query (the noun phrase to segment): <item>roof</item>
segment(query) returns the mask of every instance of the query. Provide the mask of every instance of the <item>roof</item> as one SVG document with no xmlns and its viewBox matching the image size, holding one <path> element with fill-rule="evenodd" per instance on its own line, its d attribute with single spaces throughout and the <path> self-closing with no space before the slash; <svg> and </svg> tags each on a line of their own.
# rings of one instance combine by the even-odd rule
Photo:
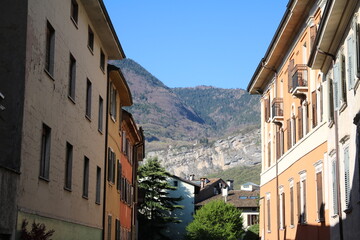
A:
<svg viewBox="0 0 360 240">
<path fill-rule="evenodd" d="M 251 80 L 247 87 L 247 91 L 252 94 L 261 94 L 264 88 L 271 77 L 275 73 L 280 66 L 289 48 L 297 36 L 299 30 L 305 20 L 308 16 L 307 12 L 309 12 L 313 5 L 317 1 L 313 0 L 290 0 L 287 5 L 287 8 L 271 42 L 264 56 L 259 63 Z"/>
<path fill-rule="evenodd" d="M 123 109 L 122 110 L 122 117 L 123 121 L 125 121 L 130 130 L 129 135 L 131 135 L 134 137 L 135 145 L 140 144 L 142 144 L 144 140 L 143 135 L 142 128 L 138 129 L 136 124 L 132 116 L 132 114 Z"/>
<path fill-rule="evenodd" d="M 251 191 L 235 190 L 230 190 L 227 197 L 227 203 L 233 204 L 234 206 L 238 208 L 257 207 L 259 206 L 259 197 L 260 191 L 258 190 Z M 214 200 L 220 200 L 225 198 L 221 195 L 223 194 L 219 194 L 202 201 L 197 203 L 196 206 L 202 206 Z M 240 199 L 240 197 L 245 198 L 247 199 Z"/>
<path fill-rule="evenodd" d="M 118 93 L 120 97 L 121 105 L 124 106 L 131 106 L 133 103 L 131 92 L 126 80 L 122 73 L 120 69 L 114 65 L 110 64 L 108 64 L 109 77 L 111 78 L 114 84 L 118 90 Z"/>
<path fill-rule="evenodd" d="M 179 177 L 175 175 L 170 175 L 170 177 L 171 177 L 178 180 L 189 184 L 194 186 L 195 187 L 201 188 L 200 187 L 200 185 L 195 183 L 196 182 L 193 182 L 189 180 L 187 180 L 183 178 Z"/>
<path fill-rule="evenodd" d="M 103 0 L 80 0 L 91 22 L 95 32 L 100 39 L 104 49 L 107 54 L 109 59 L 121 59 L 126 57 L 119 40 L 113 26 L 110 18 L 103 2 Z"/>
<path fill-rule="evenodd" d="M 347 28 L 348 24 L 352 17 L 356 8 L 358 1 L 346 0 L 329 0 L 325 8 L 322 19 L 321 19 L 318 32 L 314 42 L 314 48 L 313 48 L 309 59 L 308 66 L 316 69 L 320 69 L 324 72 L 326 71 L 326 67 L 330 65 L 336 53 L 340 43 Z"/>
</svg>

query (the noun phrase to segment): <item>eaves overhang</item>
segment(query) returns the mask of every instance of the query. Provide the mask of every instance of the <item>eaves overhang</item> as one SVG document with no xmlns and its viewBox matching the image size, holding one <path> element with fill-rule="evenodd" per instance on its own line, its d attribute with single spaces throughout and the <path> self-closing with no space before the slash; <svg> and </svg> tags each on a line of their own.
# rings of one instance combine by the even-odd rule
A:
<svg viewBox="0 0 360 240">
<path fill-rule="evenodd" d="M 308 14 L 316 1 L 314 0 L 290 0 L 287 5 L 287 8 L 271 42 L 264 56 L 258 65 L 248 85 L 247 90 L 250 94 L 262 94 L 267 84 L 273 77 L 273 76 L 277 71 L 285 56 L 298 33 L 299 29 L 308 17 Z"/>
<path fill-rule="evenodd" d="M 328 0 L 327 4 L 325 8 L 323 16 L 319 26 L 319 30 L 314 43 L 314 48 L 313 48 L 308 62 L 308 66 L 314 69 L 321 69 L 322 71 L 326 70 L 331 63 L 334 58 L 343 39 L 345 32 L 353 14 L 356 7 L 359 3 L 359 0 Z"/>
<path fill-rule="evenodd" d="M 135 145 L 143 141 L 142 134 L 142 128 L 140 129 L 138 129 L 136 124 L 133 118 L 132 114 L 127 111 L 123 109 L 122 108 L 122 113 L 123 119 L 127 124 L 130 131 L 129 135 L 130 134 L 134 137 L 135 141 Z"/>
<path fill-rule="evenodd" d="M 108 68 L 109 76 L 113 83 L 116 87 L 118 89 L 118 93 L 120 97 L 121 106 L 131 106 L 133 103 L 131 92 L 129 87 L 124 76 L 123 75 L 120 69 L 114 65 L 108 64 Z"/>
<path fill-rule="evenodd" d="M 96 33 L 100 39 L 105 52 L 110 60 L 117 60 L 122 59 L 126 57 L 109 16 L 104 4 L 102 0 L 80 0 L 89 18 Z"/>
</svg>

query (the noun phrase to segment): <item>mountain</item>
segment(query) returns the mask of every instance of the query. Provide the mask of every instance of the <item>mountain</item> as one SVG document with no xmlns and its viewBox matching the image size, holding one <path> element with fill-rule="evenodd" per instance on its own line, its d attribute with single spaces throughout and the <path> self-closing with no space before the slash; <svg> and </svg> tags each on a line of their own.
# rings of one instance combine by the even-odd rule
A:
<svg viewBox="0 0 360 240">
<path fill-rule="evenodd" d="M 126 109 L 132 113 L 137 124 L 143 127 L 146 140 L 146 146 L 147 156 L 157 156 L 169 172 L 185 177 L 189 174 L 204 175 L 223 170 L 239 165 L 246 165 L 250 166 L 260 162 L 260 133 L 259 122 L 260 116 L 259 97 L 250 95 L 244 89 L 224 89 L 207 86 L 200 86 L 192 88 L 169 88 L 139 64 L 130 59 L 110 62 L 120 68 L 131 90 L 134 105 Z"/>
</svg>

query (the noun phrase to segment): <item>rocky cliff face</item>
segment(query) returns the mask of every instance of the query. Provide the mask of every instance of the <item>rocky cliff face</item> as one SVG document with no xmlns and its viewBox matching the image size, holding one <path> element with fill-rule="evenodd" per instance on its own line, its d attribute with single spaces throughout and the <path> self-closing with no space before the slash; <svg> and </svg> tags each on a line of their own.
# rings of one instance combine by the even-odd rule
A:
<svg viewBox="0 0 360 240">
<path fill-rule="evenodd" d="M 186 177 L 193 173 L 197 177 L 201 177 L 219 170 L 225 170 L 238 165 L 255 165 L 261 163 L 261 146 L 259 142 L 260 136 L 260 129 L 256 128 L 245 132 L 241 132 L 235 135 L 219 140 L 207 145 L 196 142 L 192 145 L 173 147 L 175 146 L 170 146 L 165 150 L 148 152 L 147 157 L 153 157 L 157 156 L 167 170 L 171 173 L 181 177 Z"/>
</svg>

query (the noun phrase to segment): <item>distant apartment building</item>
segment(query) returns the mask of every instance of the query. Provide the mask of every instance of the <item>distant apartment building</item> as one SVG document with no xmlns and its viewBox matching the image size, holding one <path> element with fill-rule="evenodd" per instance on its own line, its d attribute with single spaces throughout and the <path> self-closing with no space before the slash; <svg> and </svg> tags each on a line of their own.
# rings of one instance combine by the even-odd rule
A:
<svg viewBox="0 0 360 240">
<path fill-rule="evenodd" d="M 360 208 L 359 204 L 360 198 L 359 170 L 360 144 L 360 96 L 359 91 L 360 79 L 360 48 L 359 7 L 360 1 L 331 0 L 327 2 L 315 41 L 315 46 L 310 55 L 309 66 L 322 72 L 322 80 L 325 86 L 324 98 L 328 103 L 327 129 L 328 133 L 327 155 L 323 157 L 327 163 L 324 169 L 327 177 L 326 183 L 328 191 L 327 199 L 329 200 L 327 204 L 331 229 L 331 239 L 358 239 L 360 234 L 359 221 L 360 223 Z"/>
<path fill-rule="evenodd" d="M 261 121 L 262 163 L 260 197 L 260 235 L 262 239 L 330 239 L 330 221 L 329 201 L 326 190 L 327 184 L 328 164 L 327 160 L 328 144 L 328 104 L 326 92 L 327 86 L 320 71 L 309 68 L 307 64 L 311 52 L 315 47 L 314 43 L 319 27 L 320 20 L 325 7 L 326 1 L 302 0 L 304 1 L 289 1 L 286 11 L 264 57 L 259 64 L 248 86 L 248 91 L 252 94 L 261 94 Z"/>
<path fill-rule="evenodd" d="M 34 221 L 45 224 L 47 228 L 56 230 L 52 239 L 121 239 L 116 231 L 122 226 L 129 232 L 134 233 L 135 198 L 127 197 L 134 194 L 136 160 L 141 159 L 142 155 L 132 158 L 134 148 L 138 154 L 143 137 L 132 121 L 121 118 L 121 106 L 131 105 L 131 96 L 126 84 L 119 71 L 108 67 L 106 62 L 111 59 L 123 59 L 125 56 L 102 0 L 42 0 L 34 1 L 6 0 L 0 14 L 0 26 L 2 34 L 0 48 L 0 95 L 1 99 L 0 126 L 0 239 L 14 239 L 19 237 L 21 226 L 25 218 L 30 224 Z M 123 130 L 127 134 L 126 138 L 130 149 L 124 158 L 124 149 L 118 146 L 125 140 Z M 122 175 L 128 180 L 120 182 L 114 173 L 118 168 L 122 169 Z M 113 98 L 118 103 L 114 107 Z M 116 90 L 111 93 L 112 85 Z"/>
<path fill-rule="evenodd" d="M 200 185 L 197 184 L 189 180 L 181 178 L 174 175 L 172 175 L 167 178 L 168 183 L 172 186 L 176 187 L 178 189 L 168 191 L 168 196 L 173 198 L 177 198 L 181 197 L 182 199 L 175 204 L 183 206 L 183 209 L 175 209 L 171 214 L 172 216 L 177 217 L 182 222 L 178 223 L 168 223 L 167 227 L 164 231 L 164 234 L 173 240 L 182 240 L 186 235 L 186 227 L 192 222 L 194 218 L 195 208 L 195 196 L 199 193 L 200 189 Z"/>
</svg>

